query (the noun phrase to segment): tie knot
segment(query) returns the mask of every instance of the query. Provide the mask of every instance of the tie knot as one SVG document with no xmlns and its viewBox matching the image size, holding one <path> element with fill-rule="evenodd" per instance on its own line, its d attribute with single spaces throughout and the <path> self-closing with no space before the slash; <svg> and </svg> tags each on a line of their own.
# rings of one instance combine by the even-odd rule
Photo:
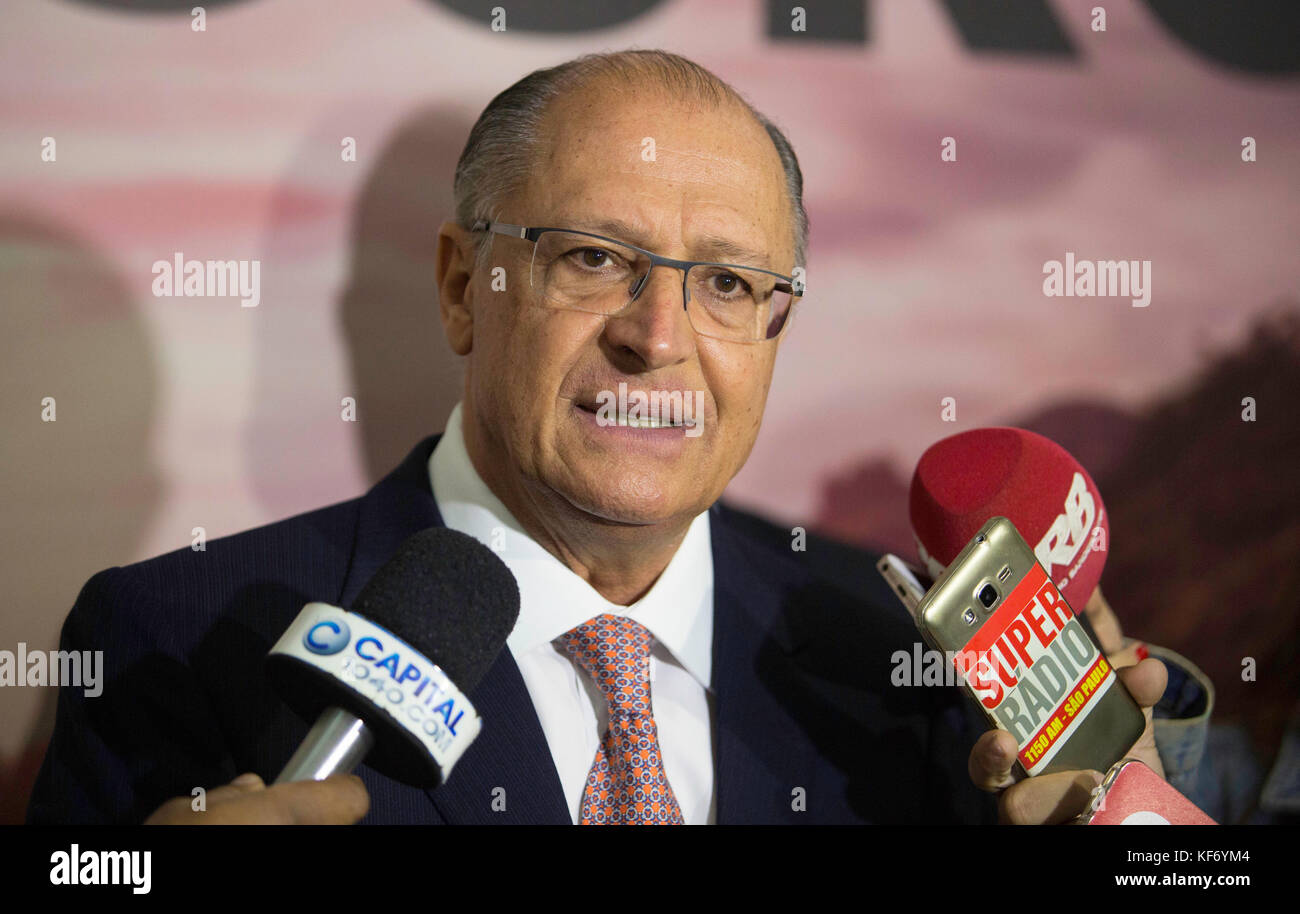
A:
<svg viewBox="0 0 1300 914">
<path fill-rule="evenodd" d="M 649 713 L 649 676 L 648 661 L 653 637 L 648 629 L 628 617 L 604 614 L 583 623 L 561 636 L 565 650 L 593 679 L 607 699 L 611 712 L 617 709 Z"/>
</svg>

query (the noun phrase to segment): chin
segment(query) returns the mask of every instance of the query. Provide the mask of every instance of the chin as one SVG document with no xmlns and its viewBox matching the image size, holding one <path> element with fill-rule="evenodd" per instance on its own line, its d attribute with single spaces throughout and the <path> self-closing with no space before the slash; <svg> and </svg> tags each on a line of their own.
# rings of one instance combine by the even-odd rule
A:
<svg viewBox="0 0 1300 914">
<path fill-rule="evenodd" d="M 642 526 L 663 523 L 688 512 L 693 517 L 699 511 L 690 511 L 685 498 L 667 488 L 658 474 L 642 473 L 620 473 L 614 478 L 606 476 L 599 481 L 592 481 L 582 485 L 579 490 L 562 493 L 575 508 L 614 523 Z"/>
</svg>

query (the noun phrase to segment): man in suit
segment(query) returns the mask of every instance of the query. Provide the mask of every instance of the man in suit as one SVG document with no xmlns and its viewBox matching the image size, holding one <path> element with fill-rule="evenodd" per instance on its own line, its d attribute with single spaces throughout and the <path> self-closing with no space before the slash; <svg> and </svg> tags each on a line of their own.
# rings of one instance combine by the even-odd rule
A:
<svg viewBox="0 0 1300 914">
<path fill-rule="evenodd" d="M 657 51 L 585 57 L 526 77 L 492 101 L 473 129 L 456 173 L 457 219 L 442 225 L 436 262 L 442 321 L 452 349 L 467 359 L 464 395 L 441 437 L 428 439 L 364 497 L 137 565 L 102 572 L 87 583 L 64 628 L 64 649 L 104 649 L 107 686 L 94 702 L 65 689 L 53 740 L 30 807 L 30 821 L 181 821 L 818 823 L 1065 820 L 1080 810 L 1096 777 L 1088 771 L 1044 776 L 1011 786 L 1008 734 L 985 733 L 955 689 L 892 687 L 890 658 L 917 635 L 862 553 L 845 564 L 841 548 L 814 538 L 798 551 L 788 533 L 720 506 L 721 492 L 746 461 L 759 429 L 779 342 L 801 292 L 807 233 L 799 168 L 787 139 L 720 80 L 688 60 Z M 267 786 L 307 731 L 265 685 L 262 657 L 306 601 L 346 605 L 408 535 L 442 523 L 495 547 L 520 582 L 521 616 L 498 660 L 470 696 L 486 724 L 445 786 L 426 793 L 370 771 L 317 784 Z M 1131 692 L 1149 707 L 1165 684 L 1158 663 L 1122 671 Z M 191 812 L 192 789 L 225 783 L 240 771 L 248 775 L 210 793 L 207 812 Z M 1148 724 L 1145 757 L 1159 767 Z"/>
</svg>

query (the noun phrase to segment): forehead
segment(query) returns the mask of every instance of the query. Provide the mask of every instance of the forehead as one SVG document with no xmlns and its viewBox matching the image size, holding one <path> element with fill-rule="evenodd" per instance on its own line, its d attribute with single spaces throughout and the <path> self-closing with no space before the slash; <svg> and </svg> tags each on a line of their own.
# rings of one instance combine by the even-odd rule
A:
<svg viewBox="0 0 1300 914">
<path fill-rule="evenodd" d="M 651 247 L 668 243 L 689 250 L 706 238 L 723 239 L 743 248 L 772 252 L 772 263 L 781 265 L 793 255 L 793 230 L 781 161 L 767 132 L 744 107 L 730 99 L 719 104 L 652 86 L 636 86 L 619 79 L 602 79 L 561 96 L 549 107 L 540 134 L 537 164 L 522 196 L 530 218 L 581 229 L 574 221 L 618 220 L 640 230 L 644 237 L 625 239 Z"/>
</svg>

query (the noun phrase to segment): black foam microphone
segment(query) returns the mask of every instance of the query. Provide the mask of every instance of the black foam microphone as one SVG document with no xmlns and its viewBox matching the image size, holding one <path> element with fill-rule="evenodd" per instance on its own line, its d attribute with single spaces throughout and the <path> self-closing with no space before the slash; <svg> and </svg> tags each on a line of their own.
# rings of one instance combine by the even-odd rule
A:
<svg viewBox="0 0 1300 914">
<path fill-rule="evenodd" d="M 481 721 L 465 694 L 476 686 L 500 652 L 519 615 L 519 591 L 513 575 L 497 555 L 475 539 L 445 527 L 425 529 L 406 540 L 356 597 L 351 612 L 323 603 L 307 604 L 267 657 L 267 675 L 288 705 L 315 725 L 275 782 L 315 780 L 350 771 L 364 758 L 373 769 L 404 783 L 421 787 L 439 787 L 481 728 Z"/>
</svg>

